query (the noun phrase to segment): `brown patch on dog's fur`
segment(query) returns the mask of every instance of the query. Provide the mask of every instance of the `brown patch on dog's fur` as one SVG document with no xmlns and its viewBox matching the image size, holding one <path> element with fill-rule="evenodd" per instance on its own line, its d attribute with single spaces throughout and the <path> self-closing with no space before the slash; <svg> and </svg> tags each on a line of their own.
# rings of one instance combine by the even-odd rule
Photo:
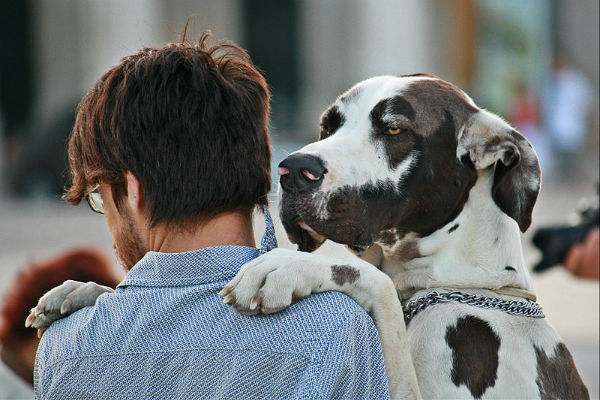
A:
<svg viewBox="0 0 600 400">
<path fill-rule="evenodd" d="M 426 137 L 436 132 L 438 128 L 445 118 L 445 113 L 450 113 L 456 124 L 455 128 L 457 129 L 465 123 L 473 113 L 479 110 L 471 104 L 468 98 L 463 91 L 451 83 L 436 79 L 423 79 L 412 83 L 402 94 L 410 103 L 416 112 L 417 116 L 416 120 L 417 124 L 416 129 L 419 134 Z"/>
<path fill-rule="evenodd" d="M 391 247 L 395 245 L 397 243 L 398 239 L 398 235 L 390 231 L 382 231 L 377 238 L 376 241 L 386 246 L 390 246 Z"/>
<path fill-rule="evenodd" d="M 563 343 L 559 343 L 555 348 L 554 357 L 548 357 L 543 350 L 534 346 L 537 360 L 537 369 L 538 377 L 536 381 L 540 391 L 541 399 L 589 399 L 589 393 L 580 376 L 576 368 L 571 354 Z"/>
<path fill-rule="evenodd" d="M 417 244 L 416 240 L 409 240 L 407 241 L 403 241 L 399 248 L 392 256 L 392 260 L 401 263 L 405 263 L 413 259 L 421 257 L 421 254 Z"/>
<path fill-rule="evenodd" d="M 388 258 L 397 263 L 402 264 L 421 256 L 417 241 L 418 237 L 414 233 L 398 235 L 388 231 L 383 231 L 377 239 L 377 242 L 384 246 L 384 252 Z"/>
<path fill-rule="evenodd" d="M 463 384 L 467 387 L 475 399 L 481 398 L 489 387 L 493 387 L 497 378 L 498 362 L 498 351 L 500 347 L 500 339 L 492 329 L 487 322 L 473 316 L 468 316 L 458 319 L 456 326 L 448 327 L 445 338 L 448 345 L 452 350 L 453 364 L 451 375 L 452 382 L 458 387 Z"/>
<path fill-rule="evenodd" d="M 332 275 L 332 280 L 341 287 L 345 284 L 353 284 L 360 276 L 360 272 L 354 268 L 348 265 L 334 265 L 331 267 Z"/>
<path fill-rule="evenodd" d="M 429 136 L 422 146 L 422 154 L 413 169 L 414 173 L 404 179 L 404 190 L 410 194 L 404 206 L 401 224 L 396 225 L 397 232 L 414 232 L 421 236 L 426 236 L 452 221 L 459 215 L 468 199 L 470 190 L 477 180 L 477 175 L 472 166 L 466 165 L 456 158 L 456 137 L 455 122 L 450 114 L 446 114 L 445 122 L 439 126 L 436 134 Z"/>
</svg>

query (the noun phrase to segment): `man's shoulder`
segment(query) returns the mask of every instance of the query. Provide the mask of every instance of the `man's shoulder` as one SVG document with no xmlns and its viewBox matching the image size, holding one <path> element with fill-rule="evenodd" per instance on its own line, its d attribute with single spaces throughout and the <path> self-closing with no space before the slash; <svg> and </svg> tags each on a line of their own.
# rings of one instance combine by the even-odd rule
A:
<svg viewBox="0 0 600 400">
<path fill-rule="evenodd" d="M 99 356 L 103 354 L 134 353 L 141 351 L 179 351 L 183 349 L 219 349 L 236 352 L 251 348 L 259 351 L 295 354 L 311 358 L 339 335 L 358 335 L 362 332 L 375 331 L 374 323 L 365 311 L 351 298 L 339 292 L 326 292 L 312 295 L 275 314 L 248 316 L 239 314 L 232 308 L 223 304 L 215 289 L 209 293 L 200 289 L 187 288 L 181 291 L 167 289 L 145 290 L 146 300 L 142 305 L 134 301 L 137 296 L 107 294 L 102 296 L 95 306 L 84 308 L 68 317 L 55 322 L 44 335 L 40 348 L 43 358 L 51 362 L 84 356 Z"/>
<path fill-rule="evenodd" d="M 364 309 L 350 297 L 340 292 L 332 291 L 313 294 L 294 304 L 289 308 L 290 312 L 301 315 L 304 318 L 310 318 L 320 322 L 324 321 L 331 321 L 333 329 L 337 328 L 341 323 L 353 321 L 357 316 L 365 317 L 370 320 L 370 318 Z"/>
<path fill-rule="evenodd" d="M 95 311 L 96 306 L 89 306 L 81 309 L 70 315 L 53 322 L 43 334 L 38 349 L 44 349 L 51 350 L 52 356 L 57 356 L 56 352 L 64 352 L 66 357 L 70 353 L 76 354 L 79 350 L 78 346 L 87 342 L 80 340 L 81 333 L 89 329 L 90 319 L 93 315 Z"/>
<path fill-rule="evenodd" d="M 364 309 L 348 296 L 342 293 L 331 291 L 311 295 L 278 313 L 254 318 L 253 322 L 258 325 L 272 324 L 279 325 L 286 329 L 285 338 L 289 341 L 295 343 L 302 343 L 307 352 L 313 353 L 336 345 L 333 343 L 340 343 L 339 338 L 344 337 L 351 339 L 349 336 L 373 335 L 378 336 L 374 322 Z M 294 344 L 290 348 L 297 348 Z"/>
</svg>

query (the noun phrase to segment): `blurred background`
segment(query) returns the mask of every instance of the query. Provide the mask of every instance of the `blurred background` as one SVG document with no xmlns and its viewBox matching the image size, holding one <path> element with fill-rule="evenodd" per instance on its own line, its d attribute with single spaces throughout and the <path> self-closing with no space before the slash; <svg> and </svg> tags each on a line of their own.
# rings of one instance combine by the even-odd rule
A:
<svg viewBox="0 0 600 400">
<path fill-rule="evenodd" d="M 249 50 L 254 61 L 263 69 L 273 92 L 272 133 L 274 167 L 290 152 L 317 138 L 320 112 L 341 93 L 360 80 L 376 75 L 428 72 L 455 83 L 469 93 L 478 105 L 504 116 L 534 144 L 543 166 L 544 181 L 530 230 L 523 237 L 525 256 L 532 266 L 541 255 L 530 243 L 532 234 L 539 226 L 572 224 L 581 197 L 596 195 L 598 176 L 599 1 L 595 0 L 373 0 L 220 0 L 127 0 L 41 0 L 4 2 L 0 6 L 0 306 L 7 303 L 19 281 L 20 271 L 80 246 L 92 246 L 110 255 L 113 244 L 102 217 L 94 214 L 86 206 L 69 207 L 60 200 L 62 189 L 68 182 L 64 150 L 77 103 L 104 71 L 138 49 L 178 41 L 188 16 L 194 15 L 187 38 L 198 38 L 204 29 L 211 29 L 216 39 L 231 39 Z M 599 349 L 598 282 L 574 277 L 560 266 L 534 276 L 535 289 L 547 316 L 567 344 L 594 399 L 598 397 Z M 29 387 L 0 362 L 0 399 L 33 398 Z M 329 242 L 320 253 L 347 254 L 338 246 Z M 281 245 L 291 247 L 279 223 L 277 231 Z M 257 237 L 261 235 L 264 224 L 256 220 Z M 115 263 L 114 273 L 122 275 Z"/>
</svg>

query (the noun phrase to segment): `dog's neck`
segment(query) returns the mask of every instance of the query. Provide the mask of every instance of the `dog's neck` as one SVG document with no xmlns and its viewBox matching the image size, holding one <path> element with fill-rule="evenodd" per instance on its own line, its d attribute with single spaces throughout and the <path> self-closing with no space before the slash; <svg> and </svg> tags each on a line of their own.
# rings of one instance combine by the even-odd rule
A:
<svg viewBox="0 0 600 400">
<path fill-rule="evenodd" d="M 379 243 L 382 249 L 381 269 L 392 277 L 398 290 L 404 295 L 415 290 L 437 287 L 458 288 L 477 288 L 496 289 L 506 286 L 532 290 L 530 277 L 524 261 L 518 224 L 499 209 L 492 199 L 491 194 L 493 179 L 493 171 L 489 169 L 481 172 L 476 183 L 469 193 L 469 198 L 460 214 L 454 220 L 427 237 L 419 238 L 414 235 L 407 235 L 401 240 L 402 246 L 411 248 L 411 260 L 399 260 L 391 248 Z"/>
</svg>

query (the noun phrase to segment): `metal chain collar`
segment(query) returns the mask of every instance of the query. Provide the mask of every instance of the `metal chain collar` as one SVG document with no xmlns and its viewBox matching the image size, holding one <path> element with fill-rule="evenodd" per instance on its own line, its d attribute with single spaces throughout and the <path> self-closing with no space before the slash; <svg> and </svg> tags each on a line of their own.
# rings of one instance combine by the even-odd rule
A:
<svg viewBox="0 0 600 400">
<path fill-rule="evenodd" d="M 509 314 L 534 318 L 545 318 L 542 308 L 538 303 L 529 300 L 525 302 L 513 300 L 507 300 L 500 298 L 475 295 L 457 291 L 453 291 L 442 293 L 436 291 L 432 291 L 426 295 L 410 301 L 406 303 L 403 307 L 405 322 L 407 323 L 419 312 L 429 307 L 438 303 L 457 302 L 483 308 L 500 310 Z"/>
</svg>

